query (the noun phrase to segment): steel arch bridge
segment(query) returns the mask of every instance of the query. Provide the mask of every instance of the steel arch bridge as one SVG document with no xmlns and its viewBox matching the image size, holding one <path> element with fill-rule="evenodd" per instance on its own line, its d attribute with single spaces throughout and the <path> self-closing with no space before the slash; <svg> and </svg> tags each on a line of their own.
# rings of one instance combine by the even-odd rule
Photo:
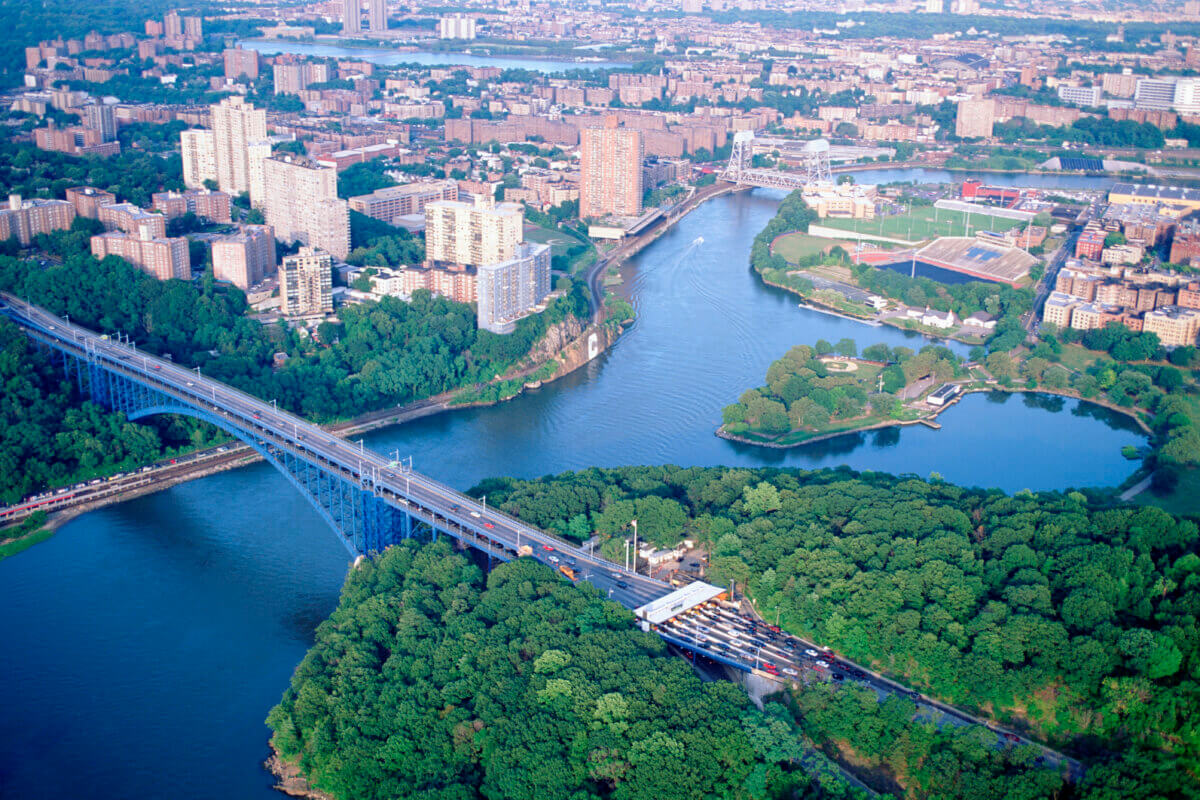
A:
<svg viewBox="0 0 1200 800">
<path fill-rule="evenodd" d="M 61 356 L 62 367 L 82 394 L 103 407 L 123 413 L 132 421 L 159 414 L 177 414 L 192 417 L 213 425 L 247 444 L 283 475 L 308 501 L 353 555 L 376 553 L 423 530 L 436 540 L 438 529 L 436 520 L 399 509 L 385 501 L 369 480 L 329 469 L 330 465 L 270 441 L 259 432 L 241 424 L 215 409 L 185 400 L 151 384 L 108 368 L 90 352 L 74 353 L 67 348 L 55 348 Z M 493 556 L 506 557 L 498 551 Z"/>
<path fill-rule="evenodd" d="M 180 414 L 206 421 L 249 445 L 298 489 L 354 556 L 370 555 L 415 535 L 436 539 L 442 533 L 497 560 L 531 556 L 553 567 L 565 561 L 573 564 L 576 574 L 632 609 L 672 592 L 669 584 L 628 570 L 529 525 L 377 453 L 330 434 L 319 427 L 227 385 L 165 360 L 146 354 L 127 343 L 90 331 L 8 294 L 0 293 L 0 313 L 21 327 L 34 342 L 57 353 L 64 371 L 82 395 L 133 420 L 156 414 Z"/>
</svg>

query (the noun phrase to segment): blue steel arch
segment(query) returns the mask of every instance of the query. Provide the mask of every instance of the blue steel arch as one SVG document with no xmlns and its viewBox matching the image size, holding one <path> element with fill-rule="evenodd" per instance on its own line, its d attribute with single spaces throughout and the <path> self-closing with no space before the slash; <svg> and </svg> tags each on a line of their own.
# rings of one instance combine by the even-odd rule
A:
<svg viewBox="0 0 1200 800">
<path fill-rule="evenodd" d="M 179 414 L 199 419 L 215 426 L 248 445 L 281 473 L 309 502 L 353 555 L 377 553 L 391 545 L 422 532 L 436 539 L 438 531 L 436 527 L 412 516 L 386 502 L 363 483 L 349 480 L 294 452 L 269 443 L 255 434 L 210 411 L 160 391 L 130 376 L 112 372 L 101 364 L 61 350 L 66 376 L 75 380 L 81 393 L 107 408 L 124 413 L 131 421 L 158 414 Z"/>
</svg>

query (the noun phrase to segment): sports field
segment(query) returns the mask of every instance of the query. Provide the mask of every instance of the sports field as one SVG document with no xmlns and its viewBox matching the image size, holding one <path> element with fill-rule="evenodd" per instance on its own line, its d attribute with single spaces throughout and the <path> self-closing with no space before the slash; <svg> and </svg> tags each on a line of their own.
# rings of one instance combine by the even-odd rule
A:
<svg viewBox="0 0 1200 800">
<path fill-rule="evenodd" d="M 832 246 L 839 245 L 847 248 L 852 247 L 852 242 L 810 236 L 799 232 L 795 232 L 782 235 L 775 240 L 773 247 L 774 252 L 782 256 L 790 263 L 795 264 L 802 258 L 825 251 Z"/>
<path fill-rule="evenodd" d="M 837 219 L 829 218 L 817 221 L 818 225 L 917 242 L 941 236 L 968 236 L 980 231 L 1002 232 L 1026 224 L 1020 221 L 990 216 L 982 213 L 965 214 L 960 212 L 936 209 L 932 207 L 913 208 L 907 214 L 879 216 L 872 220 Z"/>
</svg>

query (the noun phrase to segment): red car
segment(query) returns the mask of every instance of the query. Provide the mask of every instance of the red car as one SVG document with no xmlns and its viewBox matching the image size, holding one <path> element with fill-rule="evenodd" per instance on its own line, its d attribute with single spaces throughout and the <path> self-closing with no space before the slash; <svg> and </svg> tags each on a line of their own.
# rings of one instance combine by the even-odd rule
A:
<svg viewBox="0 0 1200 800">
<path fill-rule="evenodd" d="M 486 528 L 490 529 L 495 528 L 493 524 L 489 522 L 484 522 L 483 525 Z"/>
<path fill-rule="evenodd" d="M 545 551 L 549 552 L 553 552 L 554 548 L 548 545 L 542 545 L 542 549 Z"/>
</svg>

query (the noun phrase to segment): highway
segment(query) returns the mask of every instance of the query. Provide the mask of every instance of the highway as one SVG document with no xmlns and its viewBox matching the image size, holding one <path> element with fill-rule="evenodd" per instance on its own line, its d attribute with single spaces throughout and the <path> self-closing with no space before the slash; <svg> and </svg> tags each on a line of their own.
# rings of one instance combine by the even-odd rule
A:
<svg viewBox="0 0 1200 800">
<path fill-rule="evenodd" d="M 524 523 L 395 461 L 328 433 L 321 428 L 236 389 L 178 365 L 63 320 L 12 295 L 0 294 L 0 312 L 15 320 L 33 337 L 103 365 L 108 371 L 130 377 L 159 391 L 224 419 L 227 424 L 251 436 L 272 455 L 287 452 L 370 491 L 411 516 L 455 535 L 465 542 L 501 559 L 515 559 L 522 547 L 530 547 L 532 557 L 554 569 L 565 564 L 612 599 L 633 610 L 672 591 L 668 584 L 627 570 Z"/>
<path fill-rule="evenodd" d="M 655 627 L 655 631 L 672 643 L 705 655 L 716 654 L 720 660 L 740 664 L 745 669 L 782 681 L 807 684 L 815 681 L 858 684 L 872 689 L 881 701 L 893 694 L 910 698 L 918 708 L 917 717 L 928 719 L 938 725 L 966 726 L 979 725 L 995 732 L 997 749 L 1025 745 L 1039 749 L 1038 764 L 1059 770 L 1074 782 L 1083 776 L 1083 767 L 1079 762 L 1022 735 L 925 696 L 804 639 L 791 635 L 748 614 L 740 612 L 735 604 L 725 600 L 716 600 L 694 608 Z"/>
</svg>

